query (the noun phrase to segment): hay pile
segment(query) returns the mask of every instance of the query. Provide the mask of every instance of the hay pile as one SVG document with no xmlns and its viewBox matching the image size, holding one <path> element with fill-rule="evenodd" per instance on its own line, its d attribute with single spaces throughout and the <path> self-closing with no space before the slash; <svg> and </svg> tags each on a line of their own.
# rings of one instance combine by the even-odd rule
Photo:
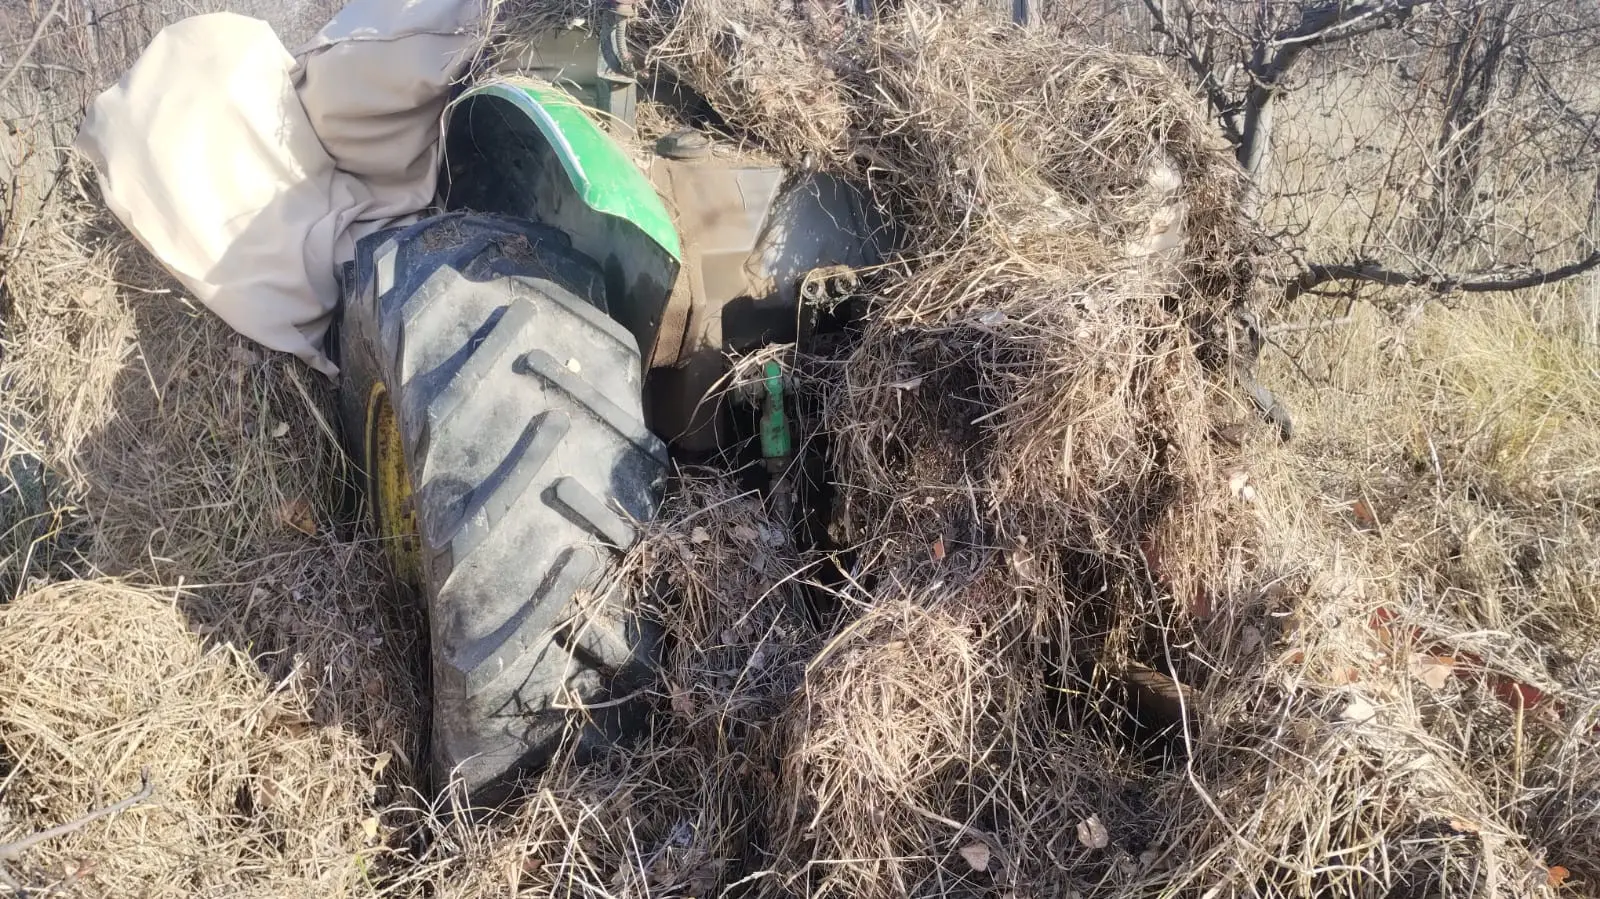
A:
<svg viewBox="0 0 1600 899">
<path fill-rule="evenodd" d="M 8 228 L 4 378 L 13 437 L 59 479 L 9 576 L 21 584 L 113 572 L 125 578 L 42 586 L 0 610 L 0 843 L 132 792 L 148 763 L 159 800 L 31 852 L 12 874 L 81 895 L 775 896 L 1536 895 L 1590 880 L 1600 795 L 1594 554 L 1594 452 L 1549 437 L 1598 409 L 1591 355 L 1537 344 L 1551 375 L 1521 379 L 1520 408 L 1547 411 L 1506 430 L 1473 364 L 1427 368 L 1439 347 L 1373 356 L 1347 391 L 1410 383 L 1349 420 L 1347 395 L 1297 395 L 1312 441 L 1287 449 L 1233 396 L 1230 316 L 1250 295 L 1252 234 L 1238 223 L 1239 180 L 1189 89 L 1158 64 L 1011 28 L 982 10 L 912 2 L 861 23 L 819 4 L 684 0 L 642 8 L 634 33 L 646 66 L 667 68 L 710 101 L 730 137 L 797 167 L 823 168 L 858 184 L 898 223 L 900 255 L 867 277 L 868 314 L 846 341 L 791 356 L 806 437 L 826 442 L 838 496 L 832 547 L 797 546 L 773 504 L 719 469 L 680 472 L 673 497 L 620 576 L 657 607 L 668 635 L 652 731 L 604 761 L 579 768 L 563 758 L 528 783 L 521 805 L 469 818 L 413 794 L 424 711 L 421 622 L 353 521 L 325 385 L 290 362 L 264 357 L 188 306 L 70 176 L 22 241 Z M 542 29 L 593 10 L 506 1 L 507 28 Z M 1349 504 L 1382 481 L 1398 500 L 1368 524 Z M 1421 410 L 1390 446 L 1371 440 L 1388 418 Z"/>
<path fill-rule="evenodd" d="M 0 737 L 8 765 L 4 811 L 12 822 L 65 822 L 138 791 L 143 771 L 155 788 L 149 800 L 118 816 L 90 824 L 28 853 L 10 873 L 31 886 L 92 895 L 212 895 L 255 896 L 327 895 L 360 885 L 381 849 L 354 813 L 373 806 L 383 764 L 354 734 L 337 727 L 315 727 L 304 687 L 291 681 L 267 691 L 252 660 L 228 646 L 205 647 L 171 597 L 109 581 L 82 581 L 44 588 L 0 608 Z"/>
<path fill-rule="evenodd" d="M 98 202 L 81 163 L 66 152 L 88 98 L 122 70 L 173 11 L 139 5 L 90 29 L 87 6 L 63 8 L 7 100 L 0 197 L 0 294 L 4 300 L 0 408 L 5 427 L 3 484 L 7 561 L 0 573 L 4 668 L 8 697 L 0 749 L 0 844 L 66 821 L 137 788 L 140 764 L 150 763 L 155 796 L 150 848 L 140 851 L 140 811 L 36 848 L 6 867 L 28 887 L 70 881 L 69 895 L 308 894 L 366 881 L 373 852 L 362 823 L 405 792 L 373 797 L 376 783 L 407 785 L 418 777 L 426 709 L 420 617 L 409 597 L 390 583 L 378 547 L 356 530 L 329 384 L 316 374 L 253 347 L 185 296 Z M 233 809 L 234 794 L 266 777 L 295 791 L 275 810 Z M 100 874 L 72 877 L 86 861 Z M 268 726 L 279 712 L 292 726 Z"/>
</svg>

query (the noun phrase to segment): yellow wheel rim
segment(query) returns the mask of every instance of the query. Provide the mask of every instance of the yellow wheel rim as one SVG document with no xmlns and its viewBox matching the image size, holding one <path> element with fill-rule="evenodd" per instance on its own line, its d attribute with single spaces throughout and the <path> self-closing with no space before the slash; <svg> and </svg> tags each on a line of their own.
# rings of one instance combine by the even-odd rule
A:
<svg viewBox="0 0 1600 899">
<path fill-rule="evenodd" d="M 369 497 L 375 525 L 397 578 L 414 587 L 420 586 L 422 578 L 421 548 L 414 497 L 397 421 L 385 385 L 377 382 L 369 393 L 366 412 L 365 467 Z"/>
</svg>

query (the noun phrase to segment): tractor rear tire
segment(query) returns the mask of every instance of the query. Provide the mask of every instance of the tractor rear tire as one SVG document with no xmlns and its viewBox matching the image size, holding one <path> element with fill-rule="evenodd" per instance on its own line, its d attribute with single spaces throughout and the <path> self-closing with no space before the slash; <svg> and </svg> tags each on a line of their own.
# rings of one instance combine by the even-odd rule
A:
<svg viewBox="0 0 1600 899">
<path fill-rule="evenodd" d="M 619 555 L 635 541 L 637 522 L 652 519 L 660 506 L 667 463 L 666 447 L 643 424 L 640 352 L 634 337 L 608 315 L 601 271 L 555 229 L 511 219 L 451 213 L 369 237 L 359 246 L 339 329 L 342 416 L 367 480 L 369 501 L 400 572 L 409 572 L 426 597 L 430 635 L 433 711 L 430 761 L 436 790 L 459 779 L 475 804 L 498 804 L 518 773 L 544 766 L 567 740 L 581 759 L 607 747 L 646 720 L 648 708 L 636 695 L 649 678 L 660 631 L 630 606 L 613 575 Z M 402 524 L 414 515 L 414 534 Z"/>
</svg>

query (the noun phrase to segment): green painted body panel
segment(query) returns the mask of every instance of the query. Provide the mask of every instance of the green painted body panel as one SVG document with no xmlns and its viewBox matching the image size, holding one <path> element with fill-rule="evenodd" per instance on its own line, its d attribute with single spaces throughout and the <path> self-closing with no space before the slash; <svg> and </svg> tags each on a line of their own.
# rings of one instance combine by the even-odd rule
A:
<svg viewBox="0 0 1600 899">
<path fill-rule="evenodd" d="M 486 95 L 508 102 L 528 116 L 551 146 L 580 198 L 593 210 L 631 222 L 678 262 L 682 259 L 681 241 L 666 207 L 649 180 L 608 135 L 593 122 L 576 99 L 555 87 L 521 79 L 485 82 L 464 93 L 462 100 Z"/>
</svg>

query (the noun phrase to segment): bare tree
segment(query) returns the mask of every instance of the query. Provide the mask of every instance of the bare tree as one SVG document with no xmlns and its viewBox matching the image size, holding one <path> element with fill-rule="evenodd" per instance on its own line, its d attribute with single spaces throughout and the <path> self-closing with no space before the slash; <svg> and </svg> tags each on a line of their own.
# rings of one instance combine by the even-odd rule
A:
<svg viewBox="0 0 1600 899">
<path fill-rule="evenodd" d="M 1489 3 L 1475 10 L 1467 10 L 1450 25 L 1443 82 L 1443 107 L 1436 147 L 1437 160 L 1431 204 L 1431 226 L 1423 244 L 1436 250 L 1451 243 L 1453 234 L 1468 230 L 1477 200 L 1477 188 L 1482 170 L 1484 146 L 1495 96 L 1500 88 L 1511 35 L 1510 23 L 1517 17 L 1518 1 Z"/>
<path fill-rule="evenodd" d="M 1441 292 L 1518 289 L 1562 280 L 1600 268 L 1600 252 L 1588 227 L 1592 188 L 1600 164 L 1600 39 L 1600 11 L 1582 0 L 1226 0 L 1140 0 L 1155 24 L 1149 48 L 1180 60 L 1203 91 L 1252 186 L 1245 210 L 1273 228 L 1298 269 L 1284 278 L 1284 295 L 1290 299 L 1335 283 L 1420 287 Z M 1316 142 L 1346 179 L 1344 196 L 1317 196 L 1302 166 L 1279 167 L 1275 154 L 1285 116 L 1340 118 L 1346 131 L 1336 134 L 1304 121 L 1300 143 Z M 1284 109 L 1296 91 L 1311 98 Z"/>
</svg>

